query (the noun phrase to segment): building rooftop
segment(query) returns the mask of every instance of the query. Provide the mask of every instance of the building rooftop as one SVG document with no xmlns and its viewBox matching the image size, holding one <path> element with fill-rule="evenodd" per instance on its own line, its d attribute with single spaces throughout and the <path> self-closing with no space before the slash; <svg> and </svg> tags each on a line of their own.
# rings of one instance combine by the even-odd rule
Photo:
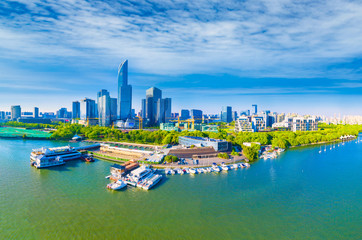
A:
<svg viewBox="0 0 362 240">
<path fill-rule="evenodd" d="M 218 142 L 223 142 L 224 140 L 217 139 L 207 138 L 200 137 L 188 136 L 180 136 L 180 137 L 192 139 L 201 141 L 205 141 Z"/>
</svg>

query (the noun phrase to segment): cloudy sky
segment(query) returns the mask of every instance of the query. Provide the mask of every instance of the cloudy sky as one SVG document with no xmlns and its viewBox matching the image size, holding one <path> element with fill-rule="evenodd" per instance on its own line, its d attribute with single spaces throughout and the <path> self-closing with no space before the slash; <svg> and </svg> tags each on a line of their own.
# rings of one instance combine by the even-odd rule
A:
<svg viewBox="0 0 362 240">
<path fill-rule="evenodd" d="M 251 104 L 258 104 L 259 108 L 280 112 L 293 112 L 331 115 L 335 113 L 350 114 L 362 114 L 362 1 L 332 0 L 319 1 L 271 0 L 218 1 L 210 0 L 187 1 L 181 0 L 106 0 L 102 1 L 68 0 L 1 0 L 0 5 L 0 110 L 8 110 L 11 105 L 20 104 L 24 110 L 29 110 L 34 106 L 39 106 L 41 111 L 54 111 L 63 106 L 70 108 L 72 101 L 87 97 L 95 99 L 96 92 L 103 88 L 109 90 L 113 96 L 117 95 L 117 69 L 122 60 L 129 59 L 129 82 L 133 87 L 133 104 L 137 111 L 146 89 L 152 86 L 162 88 L 164 97 L 173 98 L 173 112 L 183 108 L 199 108 L 208 113 L 219 112 L 222 105 L 229 105 L 238 111 L 251 108 Z"/>
</svg>

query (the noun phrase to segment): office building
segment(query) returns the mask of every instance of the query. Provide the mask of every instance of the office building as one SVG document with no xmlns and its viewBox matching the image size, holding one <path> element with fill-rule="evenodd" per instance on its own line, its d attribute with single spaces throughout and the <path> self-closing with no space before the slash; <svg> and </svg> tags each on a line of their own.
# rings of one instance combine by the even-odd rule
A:
<svg viewBox="0 0 362 240">
<path fill-rule="evenodd" d="M 80 102 L 78 101 L 74 101 L 72 104 L 72 118 L 75 119 L 79 119 L 80 117 Z"/>
<path fill-rule="evenodd" d="M 147 110 L 146 105 L 146 99 L 142 99 L 141 106 L 141 115 L 140 113 L 141 118 L 145 119 L 146 117 L 146 111 L 147 113 L 146 108 Z"/>
<path fill-rule="evenodd" d="M 190 115 L 192 116 L 190 116 L 193 120 L 194 118 L 195 123 L 201 123 L 203 118 L 203 114 L 202 110 L 195 109 L 191 109 L 190 113 L 191 113 Z"/>
<path fill-rule="evenodd" d="M 42 115 L 43 118 L 52 119 L 56 117 L 57 116 L 53 113 L 55 112 L 44 112 Z"/>
<path fill-rule="evenodd" d="M 146 118 L 150 126 L 151 125 L 157 125 L 161 123 L 164 123 L 170 120 L 171 120 L 172 104 L 171 98 L 168 98 L 162 99 L 162 91 L 155 87 L 153 87 L 146 90 L 146 99 L 142 99 L 142 108 L 141 112 L 142 114 L 142 118 Z"/>
<path fill-rule="evenodd" d="M 11 106 L 11 119 L 14 120 L 15 120 L 21 117 L 21 109 L 20 105 L 14 105 L 16 106 Z"/>
<path fill-rule="evenodd" d="M 110 96 L 108 91 L 104 89 L 103 89 L 97 93 L 97 100 L 98 120 L 98 124 L 101 126 L 109 126 L 111 123 L 111 101 Z"/>
<path fill-rule="evenodd" d="M 5 120 L 6 119 L 6 115 L 5 111 L 0 111 L 0 120 Z"/>
<path fill-rule="evenodd" d="M 224 122 L 229 123 L 231 122 L 233 117 L 232 114 L 232 107 L 228 106 L 224 106 L 226 107 L 222 107 L 221 117 L 221 121 Z"/>
<path fill-rule="evenodd" d="M 182 109 L 180 114 L 180 118 L 181 120 L 185 120 L 190 118 L 190 111 L 186 109 Z"/>
<path fill-rule="evenodd" d="M 111 104 L 111 111 L 110 109 L 111 117 L 111 121 L 112 123 L 116 121 L 117 119 L 117 102 L 118 102 L 117 98 L 110 98 Z"/>
<path fill-rule="evenodd" d="M 122 120 L 126 121 L 126 120 L 131 118 L 132 116 L 132 86 L 128 84 L 128 60 L 126 60 L 122 63 L 121 63 L 118 69 L 118 92 L 117 113 L 117 119 Z"/>
<path fill-rule="evenodd" d="M 149 121 L 149 124 L 152 125 L 159 124 L 158 120 L 157 113 L 161 111 L 163 109 L 159 109 L 162 97 L 162 91 L 159 89 L 155 87 L 153 87 L 146 90 L 146 109 L 144 110 L 146 113 L 146 117 Z"/>
<path fill-rule="evenodd" d="M 256 115 L 258 113 L 257 109 L 257 105 L 255 104 L 253 105 L 252 106 L 252 112 L 253 110 L 252 114 Z"/>
<path fill-rule="evenodd" d="M 35 118 L 39 118 L 39 108 L 38 107 L 34 107 L 34 111 L 33 116 Z"/>
<path fill-rule="evenodd" d="M 69 114 L 67 110 L 67 108 L 61 108 L 57 111 L 56 116 L 58 118 L 68 118 Z"/>
<path fill-rule="evenodd" d="M 171 109 L 172 105 L 171 98 L 165 98 L 164 101 L 164 107 L 165 121 L 163 122 L 167 122 L 171 120 L 172 120 L 172 107 Z"/>
<path fill-rule="evenodd" d="M 83 120 L 95 119 L 97 118 L 96 111 L 96 104 L 94 100 L 86 98 L 85 98 L 80 101 L 80 119 Z"/>
</svg>

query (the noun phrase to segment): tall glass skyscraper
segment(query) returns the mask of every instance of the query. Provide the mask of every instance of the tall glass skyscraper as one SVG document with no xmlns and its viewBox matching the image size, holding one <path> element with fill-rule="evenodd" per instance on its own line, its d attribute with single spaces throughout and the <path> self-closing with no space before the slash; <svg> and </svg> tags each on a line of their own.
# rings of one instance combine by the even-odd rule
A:
<svg viewBox="0 0 362 240">
<path fill-rule="evenodd" d="M 78 101 L 73 101 L 72 106 L 72 118 L 75 119 L 79 119 L 80 117 L 80 102 Z"/>
<path fill-rule="evenodd" d="M 85 98 L 80 101 L 80 119 L 82 120 L 86 120 L 93 119 L 97 117 L 96 112 L 96 105 L 95 101 L 91 99 Z"/>
<path fill-rule="evenodd" d="M 98 117 L 100 127 L 101 126 L 109 126 L 111 122 L 111 101 L 110 96 L 108 91 L 104 89 L 102 89 L 102 90 L 98 92 L 97 97 Z"/>
<path fill-rule="evenodd" d="M 118 69 L 118 93 L 117 114 L 117 118 L 121 120 L 125 120 L 132 117 L 132 86 L 128 84 L 128 60 L 126 60 L 122 63 L 121 63 Z"/>
<path fill-rule="evenodd" d="M 162 102 L 162 91 L 159 89 L 155 87 L 153 87 L 146 90 L 146 117 L 148 118 L 151 125 L 157 124 L 159 119 L 161 110 L 163 110 L 159 108 L 162 107 L 163 109 Z"/>
<path fill-rule="evenodd" d="M 232 108 L 229 106 L 224 106 L 226 107 L 222 107 L 221 117 L 221 121 L 223 122 L 230 123 L 232 120 Z"/>
</svg>

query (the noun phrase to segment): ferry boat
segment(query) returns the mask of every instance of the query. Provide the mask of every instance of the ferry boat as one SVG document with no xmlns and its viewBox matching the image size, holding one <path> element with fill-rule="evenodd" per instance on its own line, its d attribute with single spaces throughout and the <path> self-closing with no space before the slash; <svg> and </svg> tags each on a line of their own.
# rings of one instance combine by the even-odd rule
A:
<svg viewBox="0 0 362 240">
<path fill-rule="evenodd" d="M 162 175 L 156 174 L 154 175 L 143 184 L 142 187 L 143 189 L 148 190 L 152 188 L 154 186 L 162 179 Z"/>
<path fill-rule="evenodd" d="M 67 147 L 45 148 L 37 149 L 33 149 L 33 150 L 30 156 L 31 165 L 36 167 L 37 168 L 43 168 L 57 166 L 65 164 L 65 162 L 70 160 L 79 159 L 81 155 L 81 153 L 77 151 L 73 148 L 69 146 L 65 146 Z"/>
<path fill-rule="evenodd" d="M 144 178 L 148 175 L 153 172 L 150 168 L 144 165 L 142 165 L 142 166 L 132 171 L 129 175 L 129 176 L 133 181 L 138 182 Z"/>
</svg>

